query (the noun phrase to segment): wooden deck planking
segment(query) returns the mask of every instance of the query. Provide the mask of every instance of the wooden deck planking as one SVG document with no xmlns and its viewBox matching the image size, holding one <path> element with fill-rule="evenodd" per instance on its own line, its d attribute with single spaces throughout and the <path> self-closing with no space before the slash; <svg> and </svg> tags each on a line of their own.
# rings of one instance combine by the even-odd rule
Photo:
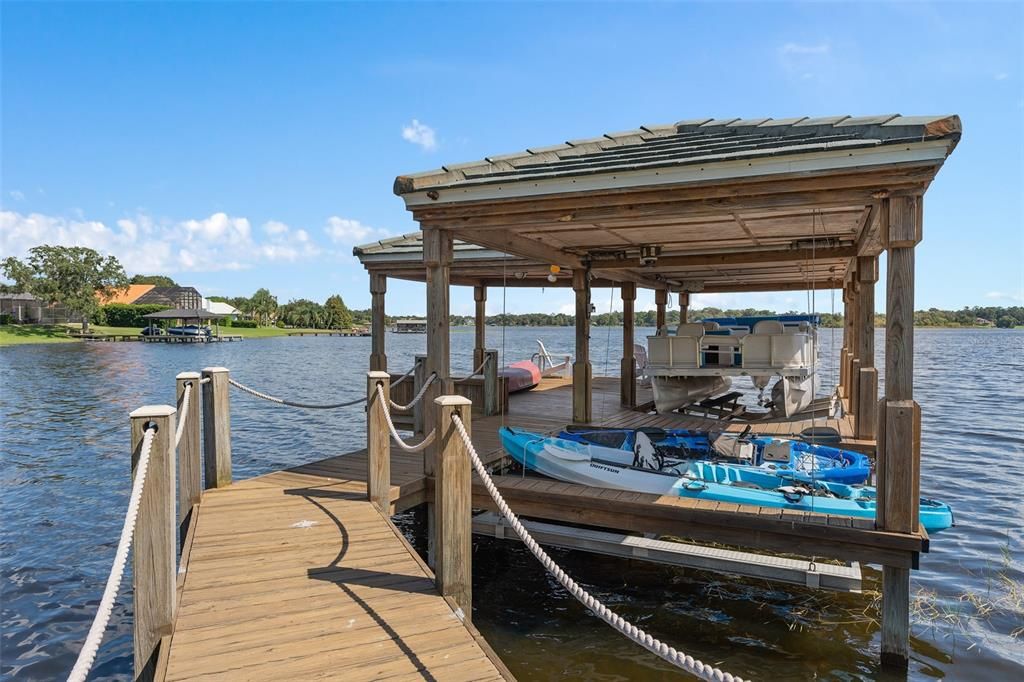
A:
<svg viewBox="0 0 1024 682">
<path fill-rule="evenodd" d="M 280 472 L 205 493 L 195 528 L 167 663 L 166 680 L 250 679 L 255 680 L 342 678 L 347 680 L 416 677 L 459 680 L 502 679 L 502 673 L 478 638 L 434 588 L 433 576 L 397 530 L 366 501 L 363 481 Z M 316 468 L 327 472 L 340 458 L 333 458 Z"/>
</svg>

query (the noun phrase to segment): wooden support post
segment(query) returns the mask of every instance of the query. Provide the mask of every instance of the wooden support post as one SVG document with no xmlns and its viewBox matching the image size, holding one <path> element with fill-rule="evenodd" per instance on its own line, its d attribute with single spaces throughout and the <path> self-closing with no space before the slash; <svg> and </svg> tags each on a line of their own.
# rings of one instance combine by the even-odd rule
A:
<svg viewBox="0 0 1024 682">
<path fill-rule="evenodd" d="M 450 373 L 449 282 L 453 243 L 451 233 L 440 229 L 431 228 L 423 230 L 424 253 L 423 257 L 426 268 L 427 318 L 427 338 L 426 375 L 436 374 L 436 379 L 427 390 L 423 400 L 425 408 L 424 424 L 433 424 L 437 421 L 434 412 L 435 398 L 452 393 Z M 436 442 L 424 452 L 424 471 L 428 476 L 434 474 L 438 449 Z"/>
<path fill-rule="evenodd" d="M 219 488 L 230 485 L 232 481 L 231 444 L 229 385 L 229 369 L 222 367 L 209 367 L 202 370 L 202 378 L 211 380 L 202 385 L 204 462 L 205 489 Z"/>
<path fill-rule="evenodd" d="M 908 533 L 917 531 L 919 524 L 919 408 L 913 400 L 913 346 L 915 247 L 922 237 L 922 196 L 896 196 L 883 200 L 880 213 L 881 233 L 888 253 L 885 358 L 885 398 L 879 407 L 879 423 L 883 429 L 879 436 L 877 497 L 879 501 L 876 520 L 879 526 L 888 531 Z M 882 664 L 905 669 L 908 663 L 909 615 L 909 569 L 884 566 L 882 598 Z"/>
<path fill-rule="evenodd" d="M 668 297 L 668 291 L 664 289 L 657 289 L 655 292 L 656 318 L 656 334 L 666 327 L 666 308 Z"/>
<path fill-rule="evenodd" d="M 387 276 L 381 273 L 371 272 L 370 277 L 371 309 L 371 342 L 370 371 L 387 372 L 385 300 L 387 285 Z"/>
<path fill-rule="evenodd" d="M 688 313 L 690 302 L 690 294 L 687 292 L 679 292 L 680 316 L 680 324 L 684 324 L 688 322 Z"/>
<path fill-rule="evenodd" d="M 485 416 L 491 416 L 496 415 L 500 412 L 498 365 L 498 351 L 494 349 L 486 349 L 483 355 L 487 362 L 484 368 L 484 407 L 483 412 Z"/>
<path fill-rule="evenodd" d="M 857 417 L 860 407 L 859 393 L 860 359 L 859 355 L 861 331 L 858 322 L 860 318 L 860 304 L 859 285 L 856 281 L 850 283 L 850 302 L 848 307 L 850 314 L 850 337 L 848 375 L 849 379 L 848 396 L 848 413 Z"/>
<path fill-rule="evenodd" d="M 387 418 L 386 412 L 377 390 L 378 384 L 382 388 L 385 402 L 390 398 L 390 374 L 383 371 L 369 371 L 367 375 L 367 498 L 385 516 L 390 516 L 390 492 L 391 486 L 390 463 L 390 433 L 386 422 Z"/>
<path fill-rule="evenodd" d="M 201 375 L 197 372 L 182 372 L 176 376 L 176 391 L 178 418 L 184 421 L 181 440 L 178 444 L 177 451 L 178 511 L 177 516 L 179 527 L 179 542 L 184 543 L 193 506 L 200 502 L 202 487 L 202 469 L 200 435 L 200 413 L 202 409 L 202 392 L 200 382 Z M 183 397 L 187 386 L 190 389 L 188 411 L 182 415 Z"/>
<path fill-rule="evenodd" d="M 473 369 L 479 367 L 483 361 L 486 347 L 486 311 L 487 287 L 483 285 L 476 285 L 474 289 L 475 312 L 474 325 L 474 333 L 475 339 L 473 359 Z"/>
<path fill-rule="evenodd" d="M 435 579 L 437 588 L 443 596 L 451 597 L 462 611 L 464 621 L 471 621 L 472 609 L 472 559 L 471 466 L 468 450 L 452 419 L 453 414 L 458 414 L 471 436 L 471 401 L 463 396 L 446 395 L 435 399 L 435 407 L 438 456 L 435 480 Z"/>
<path fill-rule="evenodd" d="M 427 375 L 426 369 L 427 363 L 427 356 L 423 354 L 416 354 L 414 358 L 413 380 L 414 384 L 414 396 L 418 394 L 426 379 Z M 413 408 L 414 435 L 425 436 L 425 415 L 424 400 L 420 400 Z"/>
<path fill-rule="evenodd" d="M 575 269 L 573 273 L 573 287 L 575 294 L 575 361 L 573 365 L 573 423 L 590 423 L 592 419 L 592 369 L 589 352 L 590 310 L 591 303 L 589 273 L 584 269 Z"/>
<path fill-rule="evenodd" d="M 634 354 L 634 304 L 636 297 L 636 284 L 631 282 L 621 284 L 621 294 L 623 305 L 623 354 L 620 371 L 620 402 L 622 406 L 631 408 L 636 406 L 636 366 Z"/>
<path fill-rule="evenodd" d="M 878 278 L 878 263 L 875 257 L 859 257 L 857 268 L 859 291 L 856 309 L 858 319 L 856 319 L 859 368 L 859 374 L 851 379 L 857 383 L 857 400 L 855 424 L 856 438 L 872 440 L 876 439 L 877 393 L 878 373 L 874 365 L 875 347 L 874 317 L 875 313 L 875 284 Z"/>
<path fill-rule="evenodd" d="M 161 638 L 171 633 L 176 605 L 176 542 L 174 441 L 176 426 L 176 410 L 169 406 L 146 406 L 131 412 L 131 468 L 133 482 L 146 430 L 151 426 L 156 426 L 133 539 L 134 661 L 135 679 L 154 680 L 155 663 Z"/>
</svg>

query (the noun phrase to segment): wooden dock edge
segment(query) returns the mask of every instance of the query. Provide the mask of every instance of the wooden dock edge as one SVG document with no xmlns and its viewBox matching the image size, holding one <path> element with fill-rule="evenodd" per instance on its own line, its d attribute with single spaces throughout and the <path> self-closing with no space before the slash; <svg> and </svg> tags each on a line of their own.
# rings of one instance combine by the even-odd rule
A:
<svg viewBox="0 0 1024 682">
<path fill-rule="evenodd" d="M 472 623 L 470 619 L 458 618 L 488 659 L 495 667 L 505 680 L 514 681 L 515 677 L 508 669 L 502 660 Z M 436 579 L 433 571 L 423 559 L 400 530 L 387 515 L 381 514 L 380 515 L 402 546 L 407 550 L 409 554 L 431 580 Z M 459 606 L 449 597 L 442 597 L 454 615 L 458 617 Z"/>
</svg>

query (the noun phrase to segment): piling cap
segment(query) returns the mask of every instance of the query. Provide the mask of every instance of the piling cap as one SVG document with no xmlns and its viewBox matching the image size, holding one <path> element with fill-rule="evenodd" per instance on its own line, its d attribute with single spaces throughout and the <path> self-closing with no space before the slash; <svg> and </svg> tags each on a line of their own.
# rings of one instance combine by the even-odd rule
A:
<svg viewBox="0 0 1024 682">
<path fill-rule="evenodd" d="M 149 418 L 164 417 L 172 415 L 177 411 L 174 407 L 167 405 L 148 405 L 138 408 L 131 412 L 129 416 L 133 419 L 138 418 Z"/>
<path fill-rule="evenodd" d="M 378 371 L 368 371 L 366 376 L 370 379 L 390 379 L 390 375 L 388 372 Z"/>
<path fill-rule="evenodd" d="M 200 378 L 200 373 L 193 371 L 185 371 L 176 375 L 176 379 L 180 380 L 191 379 L 196 379 Z"/>
<path fill-rule="evenodd" d="M 439 406 L 465 406 L 472 405 L 472 401 L 468 397 L 457 395 L 448 395 L 435 398 L 434 403 Z"/>
<path fill-rule="evenodd" d="M 229 369 L 224 367 L 207 367 L 202 370 L 203 374 L 210 373 L 214 373 L 229 372 Z"/>
</svg>

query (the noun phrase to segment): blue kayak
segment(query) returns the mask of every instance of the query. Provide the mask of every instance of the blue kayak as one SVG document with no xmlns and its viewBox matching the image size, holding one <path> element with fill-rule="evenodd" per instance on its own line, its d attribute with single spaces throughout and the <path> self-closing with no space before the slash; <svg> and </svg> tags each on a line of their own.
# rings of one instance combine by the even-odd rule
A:
<svg viewBox="0 0 1024 682">
<path fill-rule="evenodd" d="M 731 434 L 712 436 L 705 432 L 681 429 L 621 429 L 584 426 L 569 426 L 557 436 L 562 439 L 617 449 L 624 452 L 616 459 L 624 464 L 659 469 L 674 469 L 684 462 L 706 460 L 760 469 L 781 477 L 807 482 L 822 481 L 849 484 L 867 483 L 871 473 L 870 459 L 863 454 L 816 443 L 758 435 L 749 437 Z"/>
<path fill-rule="evenodd" d="M 704 500 L 862 518 L 874 520 L 876 515 L 876 490 L 872 487 L 821 481 L 803 482 L 779 476 L 761 468 L 699 461 L 682 462 L 675 470 L 653 470 L 621 463 L 622 450 L 571 440 L 552 438 L 519 429 L 501 427 L 499 433 L 503 446 L 512 458 L 528 469 L 568 483 Z M 953 526 L 952 508 L 942 502 L 920 498 L 919 512 L 921 525 L 930 533 Z"/>
</svg>

